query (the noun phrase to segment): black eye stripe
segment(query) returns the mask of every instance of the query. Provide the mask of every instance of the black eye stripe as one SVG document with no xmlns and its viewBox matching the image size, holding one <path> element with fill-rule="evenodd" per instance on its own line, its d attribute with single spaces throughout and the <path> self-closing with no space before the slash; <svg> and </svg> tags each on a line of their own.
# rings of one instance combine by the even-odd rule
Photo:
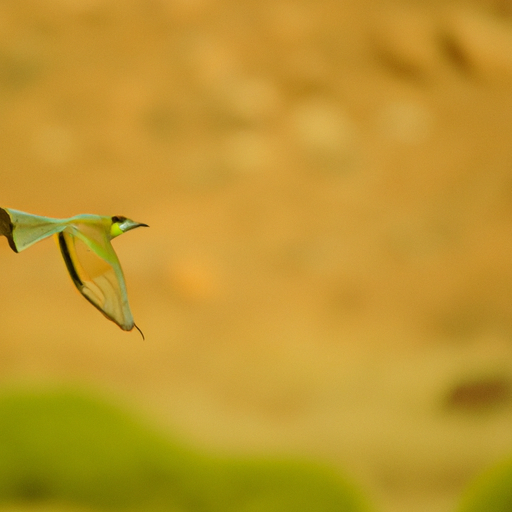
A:
<svg viewBox="0 0 512 512">
<path fill-rule="evenodd" d="M 122 216 L 114 216 L 111 218 L 113 223 L 123 223 L 126 219 L 126 217 Z"/>
</svg>

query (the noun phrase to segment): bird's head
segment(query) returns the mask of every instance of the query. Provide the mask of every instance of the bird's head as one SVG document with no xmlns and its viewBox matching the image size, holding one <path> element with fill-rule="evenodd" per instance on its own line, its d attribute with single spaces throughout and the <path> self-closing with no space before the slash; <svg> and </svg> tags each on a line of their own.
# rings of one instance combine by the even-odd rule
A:
<svg viewBox="0 0 512 512">
<path fill-rule="evenodd" d="M 139 227 L 148 227 L 148 225 L 143 223 L 136 222 L 123 216 L 113 216 L 111 219 L 110 235 L 112 239 L 132 229 Z"/>
</svg>

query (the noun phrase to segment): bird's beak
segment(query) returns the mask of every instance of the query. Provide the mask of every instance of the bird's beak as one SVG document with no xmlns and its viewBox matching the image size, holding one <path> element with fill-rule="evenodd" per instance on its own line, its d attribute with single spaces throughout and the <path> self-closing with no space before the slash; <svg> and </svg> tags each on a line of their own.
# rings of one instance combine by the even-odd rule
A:
<svg viewBox="0 0 512 512">
<path fill-rule="evenodd" d="M 138 227 L 149 227 L 147 224 L 143 223 L 136 222 L 129 219 L 126 219 L 121 225 L 120 227 L 124 233 L 125 232 L 134 229 Z"/>
</svg>

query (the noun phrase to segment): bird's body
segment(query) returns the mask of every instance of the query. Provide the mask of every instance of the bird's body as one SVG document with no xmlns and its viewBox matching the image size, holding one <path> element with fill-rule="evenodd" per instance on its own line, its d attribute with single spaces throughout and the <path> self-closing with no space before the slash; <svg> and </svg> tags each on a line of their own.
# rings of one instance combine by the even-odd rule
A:
<svg viewBox="0 0 512 512">
<path fill-rule="evenodd" d="M 125 282 L 120 264 L 111 244 L 111 239 L 131 229 L 145 225 L 120 216 L 113 217 L 84 214 L 65 219 L 57 219 L 35 215 L 7 208 L 0 208 L 0 235 L 6 236 L 10 246 L 15 252 L 19 252 L 50 236 L 55 236 L 68 271 L 75 285 L 82 295 L 106 316 L 124 330 L 128 331 L 136 327 L 129 307 Z"/>
</svg>

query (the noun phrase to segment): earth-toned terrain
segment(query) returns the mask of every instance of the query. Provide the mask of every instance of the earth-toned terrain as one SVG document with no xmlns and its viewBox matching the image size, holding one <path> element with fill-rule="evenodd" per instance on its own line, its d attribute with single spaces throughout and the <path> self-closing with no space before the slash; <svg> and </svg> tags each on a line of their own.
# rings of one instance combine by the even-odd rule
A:
<svg viewBox="0 0 512 512">
<path fill-rule="evenodd" d="M 64 383 L 95 390 L 130 407 L 197 448 L 222 454 L 299 456 L 332 465 L 363 490 L 378 510 L 385 512 L 450 512 L 473 477 L 512 454 L 512 6 L 509 1 L 291 0 L 5 0 L 0 3 L 0 206 L 62 219 L 80 213 L 123 215 L 150 225 L 113 241 L 124 270 L 133 314 L 146 339 L 110 324 L 74 290 L 56 245 L 48 239 L 17 255 L 0 239 L 0 382 L 6 389 L 18 385 L 37 389 Z"/>
</svg>

